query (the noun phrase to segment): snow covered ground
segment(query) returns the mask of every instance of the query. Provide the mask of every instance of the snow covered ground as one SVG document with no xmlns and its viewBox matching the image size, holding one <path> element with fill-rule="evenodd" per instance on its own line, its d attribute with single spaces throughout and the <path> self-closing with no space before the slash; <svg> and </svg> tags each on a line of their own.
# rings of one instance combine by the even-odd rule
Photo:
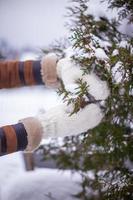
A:
<svg viewBox="0 0 133 200">
<path fill-rule="evenodd" d="M 24 169 L 24 164 L 23 162 L 21 153 L 16 153 L 6 156 L 0 158 L 0 200 L 55 200 L 73 200 L 77 199 L 71 196 L 81 191 L 80 183 L 81 181 L 81 176 L 77 173 L 73 173 L 72 175 L 71 171 L 67 170 L 63 171 L 62 170 L 50 169 L 36 169 L 35 171 L 31 172 L 26 172 Z"/>
<path fill-rule="evenodd" d="M 80 185 L 81 179 L 80 175 L 76 174 L 71 174 L 71 172 L 70 171 L 66 171 L 64 172 L 60 170 L 46 169 L 39 169 L 32 172 L 23 172 L 20 174 L 15 174 L 13 179 L 10 179 L 1 192 L 1 200 L 73 200 L 78 199 L 71 196 L 76 194 L 81 191 L 81 189 Z"/>
<path fill-rule="evenodd" d="M 8 89 L 1 89 L 0 92 L 0 117 L 1 115 L 0 122 L 0 126 L 12 123 L 16 123 L 19 119 L 21 119 L 25 117 L 32 116 L 36 115 L 38 111 L 42 109 L 46 110 L 58 104 L 59 104 L 60 100 L 55 90 L 49 89 L 42 85 L 42 86 L 23 87 L 21 88 L 6 90 Z"/>
</svg>

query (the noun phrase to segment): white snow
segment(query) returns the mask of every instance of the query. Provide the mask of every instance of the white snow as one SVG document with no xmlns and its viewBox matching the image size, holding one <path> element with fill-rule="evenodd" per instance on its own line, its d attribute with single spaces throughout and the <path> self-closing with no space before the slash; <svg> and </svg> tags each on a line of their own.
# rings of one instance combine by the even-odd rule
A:
<svg viewBox="0 0 133 200">
<path fill-rule="evenodd" d="M 123 67 L 123 66 L 121 62 L 117 62 L 113 68 L 112 69 L 112 73 L 113 79 L 116 83 L 120 83 L 122 81 L 123 77 L 123 72 L 124 74 Z"/>
<path fill-rule="evenodd" d="M 81 177 L 80 173 L 69 170 L 47 169 L 37 169 L 37 168 L 33 171 L 29 172 L 25 172 L 24 169 L 22 159 L 20 153 L 17 153 L 6 156 L 0 158 L 1 163 L 0 166 L 0 200 L 35 200 L 47 200 L 51 199 L 56 200 L 76 200 L 76 199 L 73 195 L 79 193 L 82 189 L 80 184 L 82 180 L 82 175 Z M 94 175 L 93 171 L 88 171 L 87 175 L 90 179 L 94 179 Z M 88 189 L 90 196 L 93 191 L 92 190 L 88 188 Z"/>
<path fill-rule="evenodd" d="M 116 17 L 116 9 L 113 10 L 109 9 L 108 8 L 108 2 L 103 1 L 101 5 L 101 1 L 99 0 L 89 0 L 88 5 L 88 10 L 86 12 L 94 16 L 95 18 L 95 20 L 99 20 L 100 17 L 106 17 L 110 19 L 113 17 L 113 18 Z"/>
<path fill-rule="evenodd" d="M 9 90 L 5 89 L 1 89 L 0 92 L 0 117 L 1 115 L 0 122 L 0 126 L 15 123 L 17 123 L 19 119 L 20 119 L 31 116 L 35 116 L 39 110 L 40 110 L 43 108 L 46 110 L 60 103 L 60 100 L 55 90 L 51 89 L 47 89 L 46 87 L 42 85 L 42 86 L 23 87 L 16 89 L 11 89 Z"/>
<path fill-rule="evenodd" d="M 32 52 L 26 52 L 22 54 L 19 60 L 22 61 L 31 60 L 29 59 L 34 60 L 38 60 L 38 58 L 36 54 Z"/>
<path fill-rule="evenodd" d="M 51 200 L 49 199 L 58 200 L 75 200 L 78 198 L 75 198 L 71 195 L 74 195 L 81 191 L 81 187 L 80 184 L 81 180 L 81 176 L 77 173 L 72 174 L 71 171 L 67 170 L 65 171 L 53 169 L 39 169 L 32 172 L 24 172 L 16 176 L 6 184 L 6 187 L 2 189 L 1 196 L 1 200 L 11 200 L 9 199 L 18 200 Z"/>
<path fill-rule="evenodd" d="M 119 51 L 116 49 L 115 49 L 112 54 L 112 56 L 116 56 L 119 55 Z"/>
<path fill-rule="evenodd" d="M 22 158 L 22 154 L 19 152 L 20 153 L 15 153 L 8 155 L 0 157 L 0 200 L 1 200 L 1 193 L 3 189 L 7 189 L 6 188 L 7 183 L 11 180 L 11 181 L 13 180 L 15 176 L 17 176 L 23 172 L 24 172 L 24 163 Z"/>
<path fill-rule="evenodd" d="M 105 52 L 102 48 L 99 48 L 95 49 L 95 56 L 99 59 L 103 60 L 107 60 L 108 58 L 108 57 Z"/>
<path fill-rule="evenodd" d="M 114 19 L 114 18 L 118 19 L 118 11 L 122 10 L 120 9 L 115 8 L 113 9 L 109 9 L 108 6 L 108 1 L 93 0 L 89 0 L 88 3 L 88 8 L 86 12 L 88 15 L 88 13 L 94 16 L 94 19 L 98 21 L 100 17 L 107 17 L 109 19 Z M 128 23 L 128 21 L 129 20 L 125 19 L 123 21 L 122 19 L 121 25 L 119 27 L 119 31 L 130 36 L 132 36 L 133 34 L 133 25 L 132 23 Z"/>
</svg>

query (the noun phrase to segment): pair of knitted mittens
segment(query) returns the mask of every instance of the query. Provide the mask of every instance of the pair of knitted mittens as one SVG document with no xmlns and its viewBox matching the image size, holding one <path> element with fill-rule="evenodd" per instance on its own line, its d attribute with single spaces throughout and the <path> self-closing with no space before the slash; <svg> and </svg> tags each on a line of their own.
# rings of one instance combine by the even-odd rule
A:
<svg viewBox="0 0 133 200">
<path fill-rule="evenodd" d="M 104 115 L 99 104 L 95 102 L 103 101 L 107 98 L 109 94 L 109 90 L 106 82 L 101 80 L 98 76 L 92 72 L 84 76 L 80 66 L 76 65 L 71 58 L 65 58 L 58 60 L 56 55 L 52 53 L 43 57 L 41 61 L 30 61 L 20 62 L 16 61 L 8 62 L 0 62 L 0 88 L 7 88 L 16 87 L 24 85 L 44 84 L 48 87 L 58 87 L 61 81 L 63 82 L 66 89 L 74 92 L 77 85 L 76 81 L 81 78 L 89 85 L 88 89 L 89 97 L 97 101 L 92 101 L 77 112 L 72 115 L 70 115 L 72 111 L 72 106 L 73 105 L 69 106 L 64 103 L 53 108 L 43 113 L 39 113 L 35 116 L 19 120 L 18 124 L 4 126 L 0 128 L 0 154 L 4 154 L 11 153 L 17 151 L 23 150 L 30 151 L 34 151 L 38 147 L 40 143 L 43 138 L 56 137 L 62 137 L 79 134 L 93 128 L 98 125 L 101 121 Z"/>
</svg>

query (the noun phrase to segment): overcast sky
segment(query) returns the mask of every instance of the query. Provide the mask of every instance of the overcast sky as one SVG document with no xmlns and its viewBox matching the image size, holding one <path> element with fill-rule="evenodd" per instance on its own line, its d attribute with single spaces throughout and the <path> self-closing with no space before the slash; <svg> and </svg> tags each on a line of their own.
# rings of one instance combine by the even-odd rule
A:
<svg viewBox="0 0 133 200">
<path fill-rule="evenodd" d="M 55 39 L 57 39 L 66 35 L 67 31 L 67 30 L 64 26 L 65 23 L 67 19 L 64 17 L 66 10 L 67 0 L 0 0 L 0 38 L 2 38 L 6 39 L 9 43 L 15 47 L 21 48 L 28 45 L 31 46 L 36 47 L 34 48 L 39 47 L 47 45 L 53 41 Z"/>
</svg>

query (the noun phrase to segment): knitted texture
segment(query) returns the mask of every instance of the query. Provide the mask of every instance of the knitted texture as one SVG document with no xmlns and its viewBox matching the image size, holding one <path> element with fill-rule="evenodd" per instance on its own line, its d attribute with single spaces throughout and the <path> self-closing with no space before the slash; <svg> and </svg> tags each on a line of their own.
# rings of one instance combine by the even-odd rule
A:
<svg viewBox="0 0 133 200">
<path fill-rule="evenodd" d="M 39 113 L 37 117 L 40 121 L 43 127 L 43 136 L 44 138 L 55 137 L 62 137 L 79 134 L 93 128 L 98 125 L 101 121 L 104 115 L 102 111 L 101 106 L 97 103 L 94 102 L 97 101 L 104 101 L 109 95 L 109 91 L 108 86 L 106 82 L 101 80 L 101 79 L 92 72 L 88 74 L 83 75 L 83 72 L 79 65 L 77 65 L 73 62 L 71 58 L 64 58 L 60 60 L 59 60 L 56 67 L 56 72 L 58 76 L 63 82 L 66 89 L 71 91 L 72 89 L 73 94 L 76 95 L 76 89 L 78 86 L 76 82 L 79 78 L 81 78 L 87 83 L 88 87 L 88 94 L 95 100 L 93 103 L 91 102 L 84 106 L 76 113 L 70 116 L 71 113 L 73 109 L 73 105 L 69 105 L 69 106 L 64 103 L 49 110 L 44 113 Z"/>
<path fill-rule="evenodd" d="M 43 138 L 47 138 L 52 137 L 56 138 L 57 137 L 63 137 L 72 135 L 76 135 L 86 131 L 89 129 L 93 128 L 99 124 L 103 117 L 103 114 L 101 110 L 98 105 L 93 104 L 89 104 L 91 105 L 88 105 L 77 113 L 76 113 L 71 116 L 69 111 L 65 105 L 60 105 L 53 108 L 52 108 L 44 113 L 39 113 L 37 117 L 41 124 L 42 124 L 43 130 Z"/>
</svg>

